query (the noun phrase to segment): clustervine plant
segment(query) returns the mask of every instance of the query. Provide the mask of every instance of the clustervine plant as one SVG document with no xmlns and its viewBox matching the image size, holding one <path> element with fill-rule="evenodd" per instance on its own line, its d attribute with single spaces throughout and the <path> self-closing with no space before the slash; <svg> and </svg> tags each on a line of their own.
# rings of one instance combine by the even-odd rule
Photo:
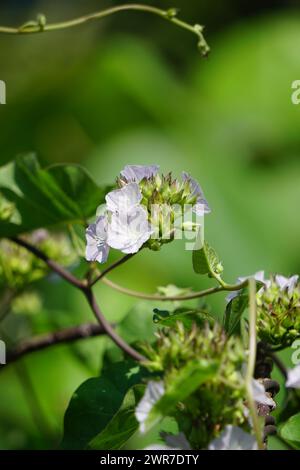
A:
<svg viewBox="0 0 300 470">
<path fill-rule="evenodd" d="M 279 436 L 291 448 L 300 448 L 300 416 L 299 411 L 300 365 L 288 372 L 275 353 L 291 346 L 300 336 L 300 286 L 297 275 L 287 278 L 278 274 L 265 279 L 263 272 L 238 280 L 236 284 L 227 284 L 223 278 L 223 267 L 216 253 L 203 238 L 203 217 L 211 211 L 198 183 L 186 172 L 178 180 L 170 173 L 160 176 L 158 166 L 125 166 L 112 186 L 100 187 L 83 168 L 77 165 L 63 164 L 42 168 L 34 154 L 20 156 L 0 170 L 0 248 L 1 322 L 12 312 L 28 308 L 39 308 L 38 295 L 33 289 L 35 282 L 53 272 L 83 294 L 98 323 L 73 326 L 44 335 L 31 337 L 10 348 L 6 359 L 9 364 L 30 353 L 56 344 L 99 335 L 107 335 L 122 353 L 121 359 L 108 349 L 101 376 L 82 383 L 71 400 L 65 416 L 63 448 L 120 449 L 136 432 L 147 433 L 154 427 L 160 430 L 160 444 L 154 441 L 152 448 L 179 449 L 266 449 L 268 435 L 276 432 L 274 417 L 270 416 L 276 405 L 274 399 L 279 386 L 271 377 L 273 363 L 277 366 L 286 379 L 286 396 L 282 411 Z M 194 235 L 193 266 L 196 274 L 208 276 L 216 283 L 213 287 L 197 292 L 172 286 L 162 287 L 154 294 L 133 291 L 112 282 L 106 276 L 144 249 L 158 251 L 167 243 L 173 243 L 187 233 Z M 153 335 L 145 341 L 137 335 L 126 342 L 126 320 L 119 327 L 108 322 L 95 296 L 94 287 L 99 281 L 127 295 L 153 301 Z M 99 19 L 124 10 L 135 10 L 153 13 L 198 35 L 200 51 L 205 56 L 209 50 L 200 25 L 192 26 L 178 19 L 176 9 L 165 11 L 145 5 L 128 4 L 62 23 L 48 24 L 43 16 L 18 28 L 0 27 L 1 33 L 20 34 L 45 32 L 75 26 L 93 19 Z M 183 306 L 186 300 L 206 298 L 220 292 L 228 292 L 221 324 L 204 304 L 194 308 Z M 112 248 L 125 255 L 101 271 L 100 264 L 106 263 Z M 85 276 L 78 277 L 74 273 L 79 261 L 85 268 Z M 172 418 L 172 432 L 163 432 L 165 418 Z M 166 302 L 167 309 L 157 308 L 157 302 Z"/>
</svg>

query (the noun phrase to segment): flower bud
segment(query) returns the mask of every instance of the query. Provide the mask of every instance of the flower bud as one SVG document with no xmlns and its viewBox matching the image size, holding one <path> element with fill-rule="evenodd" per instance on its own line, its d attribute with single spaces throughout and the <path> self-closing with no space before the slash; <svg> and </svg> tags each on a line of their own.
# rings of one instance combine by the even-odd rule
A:
<svg viewBox="0 0 300 470">
<path fill-rule="evenodd" d="M 285 278 L 282 276 L 276 276 L 257 293 L 257 329 L 260 339 L 271 345 L 281 348 L 285 348 L 290 346 L 296 338 L 300 336 L 300 288 L 297 275 L 290 278 Z"/>
<path fill-rule="evenodd" d="M 148 359 L 144 364 L 150 371 L 163 374 L 163 383 L 166 390 L 189 363 L 199 360 L 204 360 L 219 365 L 215 375 L 203 383 L 184 400 L 179 402 L 171 414 L 176 420 L 180 431 L 184 433 L 193 448 L 198 449 L 206 448 L 211 440 L 216 437 L 227 424 L 241 425 L 247 429 L 249 425 L 244 411 L 245 393 L 244 380 L 242 374 L 242 367 L 245 360 L 245 354 L 242 344 L 238 338 L 227 338 L 219 325 L 210 326 L 206 323 L 204 327 L 193 325 L 188 331 L 181 322 L 177 322 L 176 326 L 159 331 L 157 335 L 157 342 L 155 346 L 146 345 L 142 350 Z"/>
</svg>

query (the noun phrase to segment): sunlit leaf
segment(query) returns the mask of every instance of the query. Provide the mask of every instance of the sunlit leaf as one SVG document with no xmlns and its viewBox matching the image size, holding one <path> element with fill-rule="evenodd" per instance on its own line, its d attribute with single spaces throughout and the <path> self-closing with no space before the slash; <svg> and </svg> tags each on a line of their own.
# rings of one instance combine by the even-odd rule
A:
<svg viewBox="0 0 300 470">
<path fill-rule="evenodd" d="M 194 271 L 198 274 L 203 274 L 220 273 L 222 270 L 222 266 L 216 253 L 213 248 L 209 246 L 207 242 L 205 242 L 202 248 L 198 250 L 194 250 L 192 255 Z"/>
</svg>

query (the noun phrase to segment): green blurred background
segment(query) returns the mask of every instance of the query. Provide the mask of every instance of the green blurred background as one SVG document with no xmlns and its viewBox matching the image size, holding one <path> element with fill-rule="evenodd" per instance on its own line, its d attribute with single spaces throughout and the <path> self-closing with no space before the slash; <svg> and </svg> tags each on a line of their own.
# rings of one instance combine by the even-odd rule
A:
<svg viewBox="0 0 300 470">
<path fill-rule="evenodd" d="M 98 183 L 111 183 L 125 164 L 160 164 L 163 171 L 187 171 L 200 181 L 213 211 L 206 219 L 206 237 L 219 253 L 224 263 L 226 280 L 234 281 L 236 277 L 262 269 L 287 275 L 300 272 L 299 238 L 300 234 L 299 208 L 300 190 L 300 107 L 291 103 L 291 83 L 300 77 L 300 9 L 297 1 L 254 1 L 247 6 L 237 0 L 216 1 L 180 0 L 140 1 L 164 8 L 179 7 L 183 18 L 192 23 L 198 22 L 206 25 L 206 36 L 213 50 L 207 60 L 200 58 L 192 35 L 153 16 L 140 13 L 123 13 L 100 22 L 90 23 L 72 30 L 32 36 L 0 36 L 0 79 L 7 83 L 7 106 L 0 106 L 0 163 L 4 164 L 20 152 L 35 150 L 44 165 L 54 162 L 79 162 L 89 169 Z M 55 448 L 60 443 L 64 412 L 72 393 L 83 380 L 98 373 L 102 363 L 101 354 L 108 340 L 96 338 L 67 346 L 60 346 L 31 356 L 14 365 L 2 367 L 0 379 L 0 449 Z M 154 291 L 157 285 L 173 284 L 200 289 L 212 284 L 193 274 L 190 254 L 180 242 L 173 242 L 158 253 L 143 253 L 112 275 L 111 279 L 136 290 Z M 17 339 L 93 319 L 80 294 L 53 276 L 49 281 L 38 283 L 44 298 L 40 312 L 29 319 L 24 315 L 6 319 L 0 328 Z M 0 10 L 1 24 L 19 25 L 43 11 L 50 22 L 66 19 L 122 3 L 118 1 L 93 0 L 61 1 L 14 1 L 1 2 Z M 120 320 L 136 304 L 135 300 L 100 286 L 96 290 L 104 311 L 110 320 Z M 210 300 L 215 313 L 222 314 L 224 297 L 220 295 Z M 151 321 L 153 303 L 143 302 L 136 307 Z M 285 358 L 290 365 L 291 351 L 286 351 Z M 272 447 L 279 444 L 273 438 Z"/>
</svg>

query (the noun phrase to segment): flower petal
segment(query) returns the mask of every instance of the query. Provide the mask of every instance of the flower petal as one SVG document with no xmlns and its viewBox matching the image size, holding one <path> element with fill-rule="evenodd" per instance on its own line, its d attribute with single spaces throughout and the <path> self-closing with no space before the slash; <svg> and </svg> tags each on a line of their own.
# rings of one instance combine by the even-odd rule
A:
<svg viewBox="0 0 300 470">
<path fill-rule="evenodd" d="M 87 236 L 87 240 L 86 251 L 85 256 L 87 261 L 95 261 L 98 255 L 98 251 L 97 242 L 92 239 L 93 240 L 89 240 Z"/>
<path fill-rule="evenodd" d="M 204 193 L 201 187 L 197 181 L 191 177 L 188 173 L 184 172 L 182 174 L 182 178 L 184 182 L 188 182 L 190 186 L 191 194 L 192 197 L 197 197 L 197 202 L 193 209 L 193 210 L 196 214 L 201 216 L 201 215 L 210 213 L 211 211 L 207 201 L 204 196 Z"/>
<path fill-rule="evenodd" d="M 267 288 L 270 286 L 271 282 L 270 280 L 266 280 L 264 271 L 258 271 L 253 275 L 241 277 L 238 277 L 236 282 L 240 284 L 241 283 L 242 283 L 248 279 L 253 278 L 257 281 L 260 282 Z M 226 302 L 228 303 L 233 299 L 239 295 L 240 291 L 234 291 L 229 294 L 226 298 Z"/>
<path fill-rule="evenodd" d="M 114 213 L 121 213 L 130 211 L 132 208 L 137 206 L 140 202 L 142 198 L 141 192 L 137 183 L 130 183 L 120 189 L 114 190 L 110 192 L 106 195 L 107 210 L 108 210 Z"/>
<path fill-rule="evenodd" d="M 100 263 L 104 263 L 107 259 L 109 252 L 109 247 L 107 243 L 107 228 L 108 228 L 106 216 L 100 216 L 94 224 L 89 225 L 86 231 L 86 239 L 87 243 L 86 248 L 86 259 L 89 261 L 97 261 Z"/>
<path fill-rule="evenodd" d="M 113 248 L 121 250 L 124 253 L 136 253 L 149 238 L 153 232 L 149 223 L 147 210 L 143 206 L 138 206 L 129 212 L 115 213 L 112 214 L 109 226 L 108 239 L 108 244 Z"/>
<path fill-rule="evenodd" d="M 292 369 L 288 370 L 288 374 L 286 383 L 286 387 L 289 388 L 293 388 L 300 389 L 300 364 L 298 365 Z"/>
<path fill-rule="evenodd" d="M 190 450 L 191 448 L 189 443 L 186 438 L 186 437 L 183 432 L 180 432 L 180 433 L 176 435 L 170 434 L 163 434 L 163 438 L 168 446 L 172 447 L 170 448 L 185 450 Z"/>
<path fill-rule="evenodd" d="M 138 165 L 127 165 L 121 172 L 121 176 L 126 179 L 127 182 L 135 182 L 139 183 L 142 179 L 146 178 L 148 179 L 157 174 L 159 169 L 159 166 L 155 165 L 146 166 Z"/>
<path fill-rule="evenodd" d="M 209 446 L 209 450 L 257 450 L 257 444 L 256 440 L 253 436 L 248 433 L 244 432 L 241 428 L 231 425 L 227 425 L 221 435 L 217 438 L 212 441 Z"/>
<path fill-rule="evenodd" d="M 272 398 L 267 396 L 267 394 L 264 387 L 262 383 L 261 383 L 257 380 L 253 379 L 252 382 L 253 399 L 258 403 L 264 405 L 270 406 L 272 409 L 276 409 L 276 404 Z"/>
<path fill-rule="evenodd" d="M 136 409 L 135 414 L 137 420 L 140 424 L 140 431 L 143 433 L 146 429 L 146 422 L 149 414 L 151 410 L 157 401 L 163 396 L 164 392 L 164 385 L 163 381 L 149 381 L 148 383 L 143 397 L 139 403 Z"/>
<path fill-rule="evenodd" d="M 288 292 L 291 293 L 295 287 L 298 281 L 299 277 L 298 275 L 291 276 L 290 278 L 284 277 L 286 276 L 280 275 L 279 274 L 275 276 L 275 280 L 280 289 L 283 290 L 288 289 Z"/>
</svg>

